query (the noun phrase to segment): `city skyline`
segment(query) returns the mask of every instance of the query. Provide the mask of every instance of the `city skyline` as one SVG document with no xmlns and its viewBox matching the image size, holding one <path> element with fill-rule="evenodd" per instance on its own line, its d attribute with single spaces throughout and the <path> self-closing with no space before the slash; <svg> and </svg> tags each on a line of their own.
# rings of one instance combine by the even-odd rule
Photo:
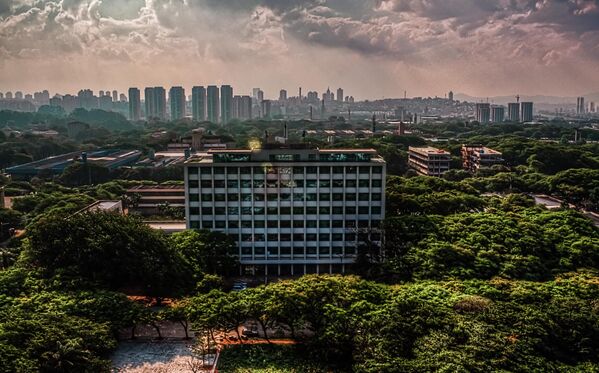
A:
<svg viewBox="0 0 599 373">
<path fill-rule="evenodd" d="M 406 0 L 331 0 L 173 1 L 139 1 L 110 2 L 90 1 L 67 1 L 11 2 L 0 5 L 0 34 L 2 38 L 0 70 L 0 91 L 36 91 L 48 89 L 54 92 L 75 92 L 81 87 L 110 87 L 124 93 L 129 87 L 185 85 L 189 90 L 194 83 L 223 85 L 233 83 L 237 92 L 249 92 L 258 85 L 273 99 L 282 87 L 293 93 L 292 87 L 323 87 L 328 82 L 353 94 L 357 100 L 403 97 L 404 90 L 411 96 L 443 96 L 448 90 L 480 97 L 492 95 L 535 94 L 576 97 L 599 91 L 599 74 L 595 71 L 599 58 L 599 7 L 597 1 L 512 1 L 476 2 L 469 0 L 436 1 Z"/>
</svg>

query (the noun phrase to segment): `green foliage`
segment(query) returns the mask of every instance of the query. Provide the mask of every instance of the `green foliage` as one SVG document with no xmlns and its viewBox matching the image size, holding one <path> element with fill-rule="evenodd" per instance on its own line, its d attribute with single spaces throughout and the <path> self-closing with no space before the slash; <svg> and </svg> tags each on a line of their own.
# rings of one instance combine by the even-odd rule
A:
<svg viewBox="0 0 599 373">
<path fill-rule="evenodd" d="M 218 368 L 219 372 L 227 373 L 317 373 L 330 371 L 326 367 L 306 357 L 301 349 L 296 346 L 274 345 L 243 345 L 239 346 L 232 346 L 223 350 L 221 354 Z"/>
</svg>

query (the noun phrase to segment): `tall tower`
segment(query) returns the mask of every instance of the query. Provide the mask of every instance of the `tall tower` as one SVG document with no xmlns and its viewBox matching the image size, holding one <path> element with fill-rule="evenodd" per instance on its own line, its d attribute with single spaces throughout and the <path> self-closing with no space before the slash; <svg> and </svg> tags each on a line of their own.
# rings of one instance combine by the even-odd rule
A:
<svg viewBox="0 0 599 373">
<path fill-rule="evenodd" d="M 283 89 L 280 90 L 279 101 L 286 101 L 287 99 L 287 91 Z"/>
<path fill-rule="evenodd" d="M 154 96 L 154 88 L 150 87 L 146 87 L 144 90 L 145 112 L 145 117 L 148 121 L 151 118 L 155 117 Z"/>
<path fill-rule="evenodd" d="M 218 123 L 219 119 L 219 90 L 217 86 L 211 85 L 207 87 L 207 117 L 208 121 L 214 123 Z"/>
<path fill-rule="evenodd" d="M 184 88 L 180 86 L 172 87 L 169 91 L 170 108 L 171 120 L 174 121 L 185 117 L 186 111 L 186 98 Z"/>
<path fill-rule="evenodd" d="M 140 89 L 132 87 L 128 89 L 129 103 L 129 119 L 134 121 L 138 121 L 141 116 L 140 93 Z"/>
<path fill-rule="evenodd" d="M 337 91 L 337 102 L 343 102 L 344 92 L 342 88 L 338 88 Z"/>
<path fill-rule="evenodd" d="M 193 120 L 198 121 L 202 121 L 206 120 L 206 91 L 205 87 L 201 86 L 194 86 L 192 89 L 192 114 Z"/>
<path fill-rule="evenodd" d="M 529 122 L 533 121 L 533 102 L 522 102 L 521 105 L 521 109 L 522 121 L 525 122 Z"/>
<path fill-rule="evenodd" d="M 480 123 L 489 123 L 490 121 L 490 104 L 488 103 L 477 103 L 476 106 L 476 120 Z"/>
<path fill-rule="evenodd" d="M 231 118 L 232 109 L 233 91 L 232 87 L 229 85 L 222 85 L 220 91 L 221 95 L 220 100 L 221 123 L 226 124 L 230 122 Z"/>
<path fill-rule="evenodd" d="M 520 108 L 518 103 L 508 103 L 508 120 L 514 122 L 519 122 L 520 120 Z"/>
</svg>

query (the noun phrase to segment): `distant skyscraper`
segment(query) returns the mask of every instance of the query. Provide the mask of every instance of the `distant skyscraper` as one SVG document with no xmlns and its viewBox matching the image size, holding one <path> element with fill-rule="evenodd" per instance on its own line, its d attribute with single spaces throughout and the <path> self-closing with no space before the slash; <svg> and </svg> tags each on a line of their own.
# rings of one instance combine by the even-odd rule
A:
<svg viewBox="0 0 599 373">
<path fill-rule="evenodd" d="M 494 106 L 492 107 L 491 108 L 491 121 L 494 123 L 500 123 L 504 121 L 505 117 L 505 107 L 503 106 Z"/>
<path fill-rule="evenodd" d="M 261 91 L 260 88 L 253 88 L 252 91 L 252 98 L 256 100 L 258 100 L 258 93 Z"/>
<path fill-rule="evenodd" d="M 137 88 L 129 88 L 128 92 L 129 98 L 129 119 L 134 121 L 138 121 L 141 116 L 141 105 L 140 90 Z"/>
<path fill-rule="evenodd" d="M 533 103 L 531 102 L 522 102 L 521 105 L 522 121 L 525 122 L 529 122 L 533 121 Z"/>
<path fill-rule="evenodd" d="M 202 121 L 206 120 L 206 89 L 202 86 L 196 86 L 192 88 L 192 115 L 194 120 L 198 121 Z"/>
<path fill-rule="evenodd" d="M 490 122 L 490 104 L 488 103 L 476 103 L 476 120 L 480 123 L 486 123 Z"/>
<path fill-rule="evenodd" d="M 258 101 L 259 102 L 261 103 L 264 99 L 264 91 L 260 90 L 259 90 L 256 97 Z"/>
<path fill-rule="evenodd" d="M 590 102 L 589 107 L 589 112 L 591 113 L 595 113 L 596 111 L 596 107 L 595 102 Z"/>
<path fill-rule="evenodd" d="M 12 92 L 8 91 L 5 95 L 6 99 L 12 99 L 13 97 L 13 96 Z"/>
<path fill-rule="evenodd" d="M 104 96 L 104 92 L 105 91 L 101 90 L 99 92 L 99 97 L 103 97 Z"/>
<path fill-rule="evenodd" d="M 15 91 L 15 99 L 23 99 L 23 93 L 21 91 L 17 91 L 16 93 Z"/>
<path fill-rule="evenodd" d="M 219 90 L 217 86 L 211 85 L 207 87 L 207 118 L 209 122 L 215 123 L 219 123 Z"/>
<path fill-rule="evenodd" d="M 247 120 L 252 119 L 252 98 L 249 96 L 242 96 L 241 100 L 240 117 L 242 119 Z"/>
<path fill-rule="evenodd" d="M 337 91 L 337 101 L 339 102 L 343 102 L 344 94 L 344 92 L 342 88 L 338 88 Z"/>
<path fill-rule="evenodd" d="M 3 99 L 4 97 L 4 95 L 1 91 L 0 93 L 0 99 Z"/>
<path fill-rule="evenodd" d="M 584 114 L 586 110 L 585 109 L 585 101 L 584 97 L 578 97 L 577 100 L 577 108 L 576 113 L 579 114 Z"/>
<path fill-rule="evenodd" d="M 231 119 L 232 108 L 233 90 L 230 85 L 222 85 L 221 88 L 220 102 L 221 120 L 222 123 L 225 124 L 229 123 Z"/>
<path fill-rule="evenodd" d="M 454 101 L 454 95 L 453 91 L 449 91 L 448 96 L 449 101 Z"/>
<path fill-rule="evenodd" d="M 261 102 L 262 112 L 262 117 L 265 118 L 270 118 L 271 116 L 271 101 L 269 100 L 264 100 Z"/>
<path fill-rule="evenodd" d="M 146 114 L 146 119 L 155 118 L 163 120 L 166 119 L 166 90 L 162 87 L 149 87 L 144 90 Z"/>
<path fill-rule="evenodd" d="M 508 120 L 514 122 L 520 122 L 520 105 L 517 103 L 508 103 Z"/>
<path fill-rule="evenodd" d="M 117 90 L 113 90 L 112 93 L 112 98 L 113 102 L 118 102 L 118 94 Z"/>
<path fill-rule="evenodd" d="M 103 110 L 108 111 L 112 110 L 112 97 L 109 95 L 111 94 L 109 94 L 99 97 L 99 108 Z"/>
<path fill-rule="evenodd" d="M 180 86 L 174 86 L 176 87 L 171 87 L 169 91 L 170 109 L 171 120 L 177 120 L 185 117 L 186 111 L 186 98 L 184 88 Z"/>
<path fill-rule="evenodd" d="M 238 95 L 234 96 L 233 95 L 231 114 L 233 119 L 241 119 L 241 112 L 242 96 Z"/>
<path fill-rule="evenodd" d="M 279 101 L 286 101 L 287 99 L 287 91 L 283 89 L 281 91 L 280 89 Z"/>
<path fill-rule="evenodd" d="M 125 94 L 121 93 L 119 96 L 120 101 L 122 102 L 126 102 L 127 100 L 127 96 Z"/>
</svg>

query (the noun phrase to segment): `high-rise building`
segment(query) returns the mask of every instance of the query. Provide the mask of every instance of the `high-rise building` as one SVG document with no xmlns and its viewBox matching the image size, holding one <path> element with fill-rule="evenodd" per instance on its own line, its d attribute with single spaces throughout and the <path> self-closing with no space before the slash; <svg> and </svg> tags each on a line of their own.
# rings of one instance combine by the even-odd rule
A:
<svg viewBox="0 0 599 373">
<path fill-rule="evenodd" d="M 188 229 L 207 229 L 226 233 L 237 242 L 241 275 L 284 276 L 311 273 L 341 273 L 348 272 L 361 246 L 367 243 L 381 247 L 380 224 L 385 214 L 385 161 L 373 150 L 317 149 L 271 145 L 263 149 L 249 150 L 209 150 L 210 156 L 194 156 L 185 163 L 186 204 L 186 223 Z"/>
<path fill-rule="evenodd" d="M 505 117 L 505 107 L 503 106 L 492 106 L 491 109 L 491 121 L 494 123 L 500 123 L 504 121 Z"/>
<path fill-rule="evenodd" d="M 232 107 L 231 114 L 233 119 L 241 119 L 241 112 L 242 96 L 238 95 L 234 96 L 233 95 L 232 103 Z"/>
<path fill-rule="evenodd" d="M 453 91 L 449 91 L 448 96 L 448 100 L 450 101 L 454 101 L 454 95 Z"/>
<path fill-rule="evenodd" d="M 263 100 L 261 103 L 261 108 L 262 118 L 268 119 L 266 118 L 271 118 L 271 107 L 272 109 L 271 101 L 269 100 Z"/>
<path fill-rule="evenodd" d="M 579 114 L 584 114 L 585 112 L 585 101 L 584 97 L 578 97 L 577 100 L 577 106 L 576 113 Z"/>
<path fill-rule="evenodd" d="M 260 90 L 261 92 L 260 88 L 253 88 L 252 91 L 252 97 L 254 100 L 258 100 L 258 97 Z"/>
<path fill-rule="evenodd" d="M 476 103 L 476 120 L 480 123 L 489 123 L 490 121 L 490 104 L 488 103 Z"/>
<path fill-rule="evenodd" d="M 344 94 L 344 92 L 342 88 L 338 88 L 337 91 L 337 101 L 339 102 L 343 102 Z"/>
<path fill-rule="evenodd" d="M 103 97 L 105 95 L 103 90 L 100 90 L 99 93 L 99 97 Z"/>
<path fill-rule="evenodd" d="M 246 95 L 241 97 L 240 119 L 247 120 L 252 119 L 252 99 L 251 97 Z"/>
<path fill-rule="evenodd" d="M 162 87 L 147 87 L 144 91 L 145 106 L 146 112 L 146 118 L 149 119 L 154 118 L 162 120 L 166 119 L 166 90 Z"/>
<path fill-rule="evenodd" d="M 6 92 L 5 95 L 6 99 L 13 99 L 13 93 L 10 91 Z"/>
<path fill-rule="evenodd" d="M 522 102 L 521 105 L 521 109 L 522 121 L 525 122 L 529 122 L 533 121 L 533 102 Z"/>
<path fill-rule="evenodd" d="M 112 97 L 109 95 L 111 94 L 109 94 L 99 97 L 98 102 L 99 100 L 99 108 L 102 110 L 108 111 L 112 110 Z"/>
<path fill-rule="evenodd" d="M 171 120 L 175 121 L 184 118 L 186 113 L 186 100 L 185 91 L 183 87 L 179 86 L 174 86 L 176 87 L 171 87 L 169 91 L 170 111 Z"/>
<path fill-rule="evenodd" d="M 23 99 L 23 93 L 24 92 L 19 91 L 15 92 L 15 99 Z"/>
<path fill-rule="evenodd" d="M 119 96 L 120 103 L 121 102 L 127 102 L 127 96 L 123 93 L 122 92 Z"/>
<path fill-rule="evenodd" d="M 202 121 L 206 120 L 206 89 L 202 86 L 194 86 L 192 89 L 192 116 L 195 121 Z"/>
<path fill-rule="evenodd" d="M 592 113 L 596 113 L 596 107 L 595 102 L 590 102 L 589 105 L 589 112 Z"/>
<path fill-rule="evenodd" d="M 220 89 L 220 101 L 221 123 L 225 124 L 229 123 L 231 119 L 232 106 L 233 92 L 233 88 L 229 85 L 222 85 Z"/>
<path fill-rule="evenodd" d="M 112 99 L 114 103 L 118 102 L 118 94 L 117 90 L 113 90 L 112 93 Z"/>
<path fill-rule="evenodd" d="M 514 122 L 519 122 L 520 120 L 520 107 L 519 103 L 508 103 L 508 120 Z"/>
<path fill-rule="evenodd" d="M 280 89 L 279 101 L 286 101 L 287 99 L 287 91 L 283 89 L 281 91 Z"/>
<path fill-rule="evenodd" d="M 129 119 L 135 121 L 140 120 L 141 116 L 141 106 L 140 89 L 131 87 L 128 91 L 129 99 Z"/>
<path fill-rule="evenodd" d="M 209 122 L 215 123 L 219 123 L 219 90 L 217 86 L 211 85 L 207 87 L 207 118 Z"/>
</svg>

